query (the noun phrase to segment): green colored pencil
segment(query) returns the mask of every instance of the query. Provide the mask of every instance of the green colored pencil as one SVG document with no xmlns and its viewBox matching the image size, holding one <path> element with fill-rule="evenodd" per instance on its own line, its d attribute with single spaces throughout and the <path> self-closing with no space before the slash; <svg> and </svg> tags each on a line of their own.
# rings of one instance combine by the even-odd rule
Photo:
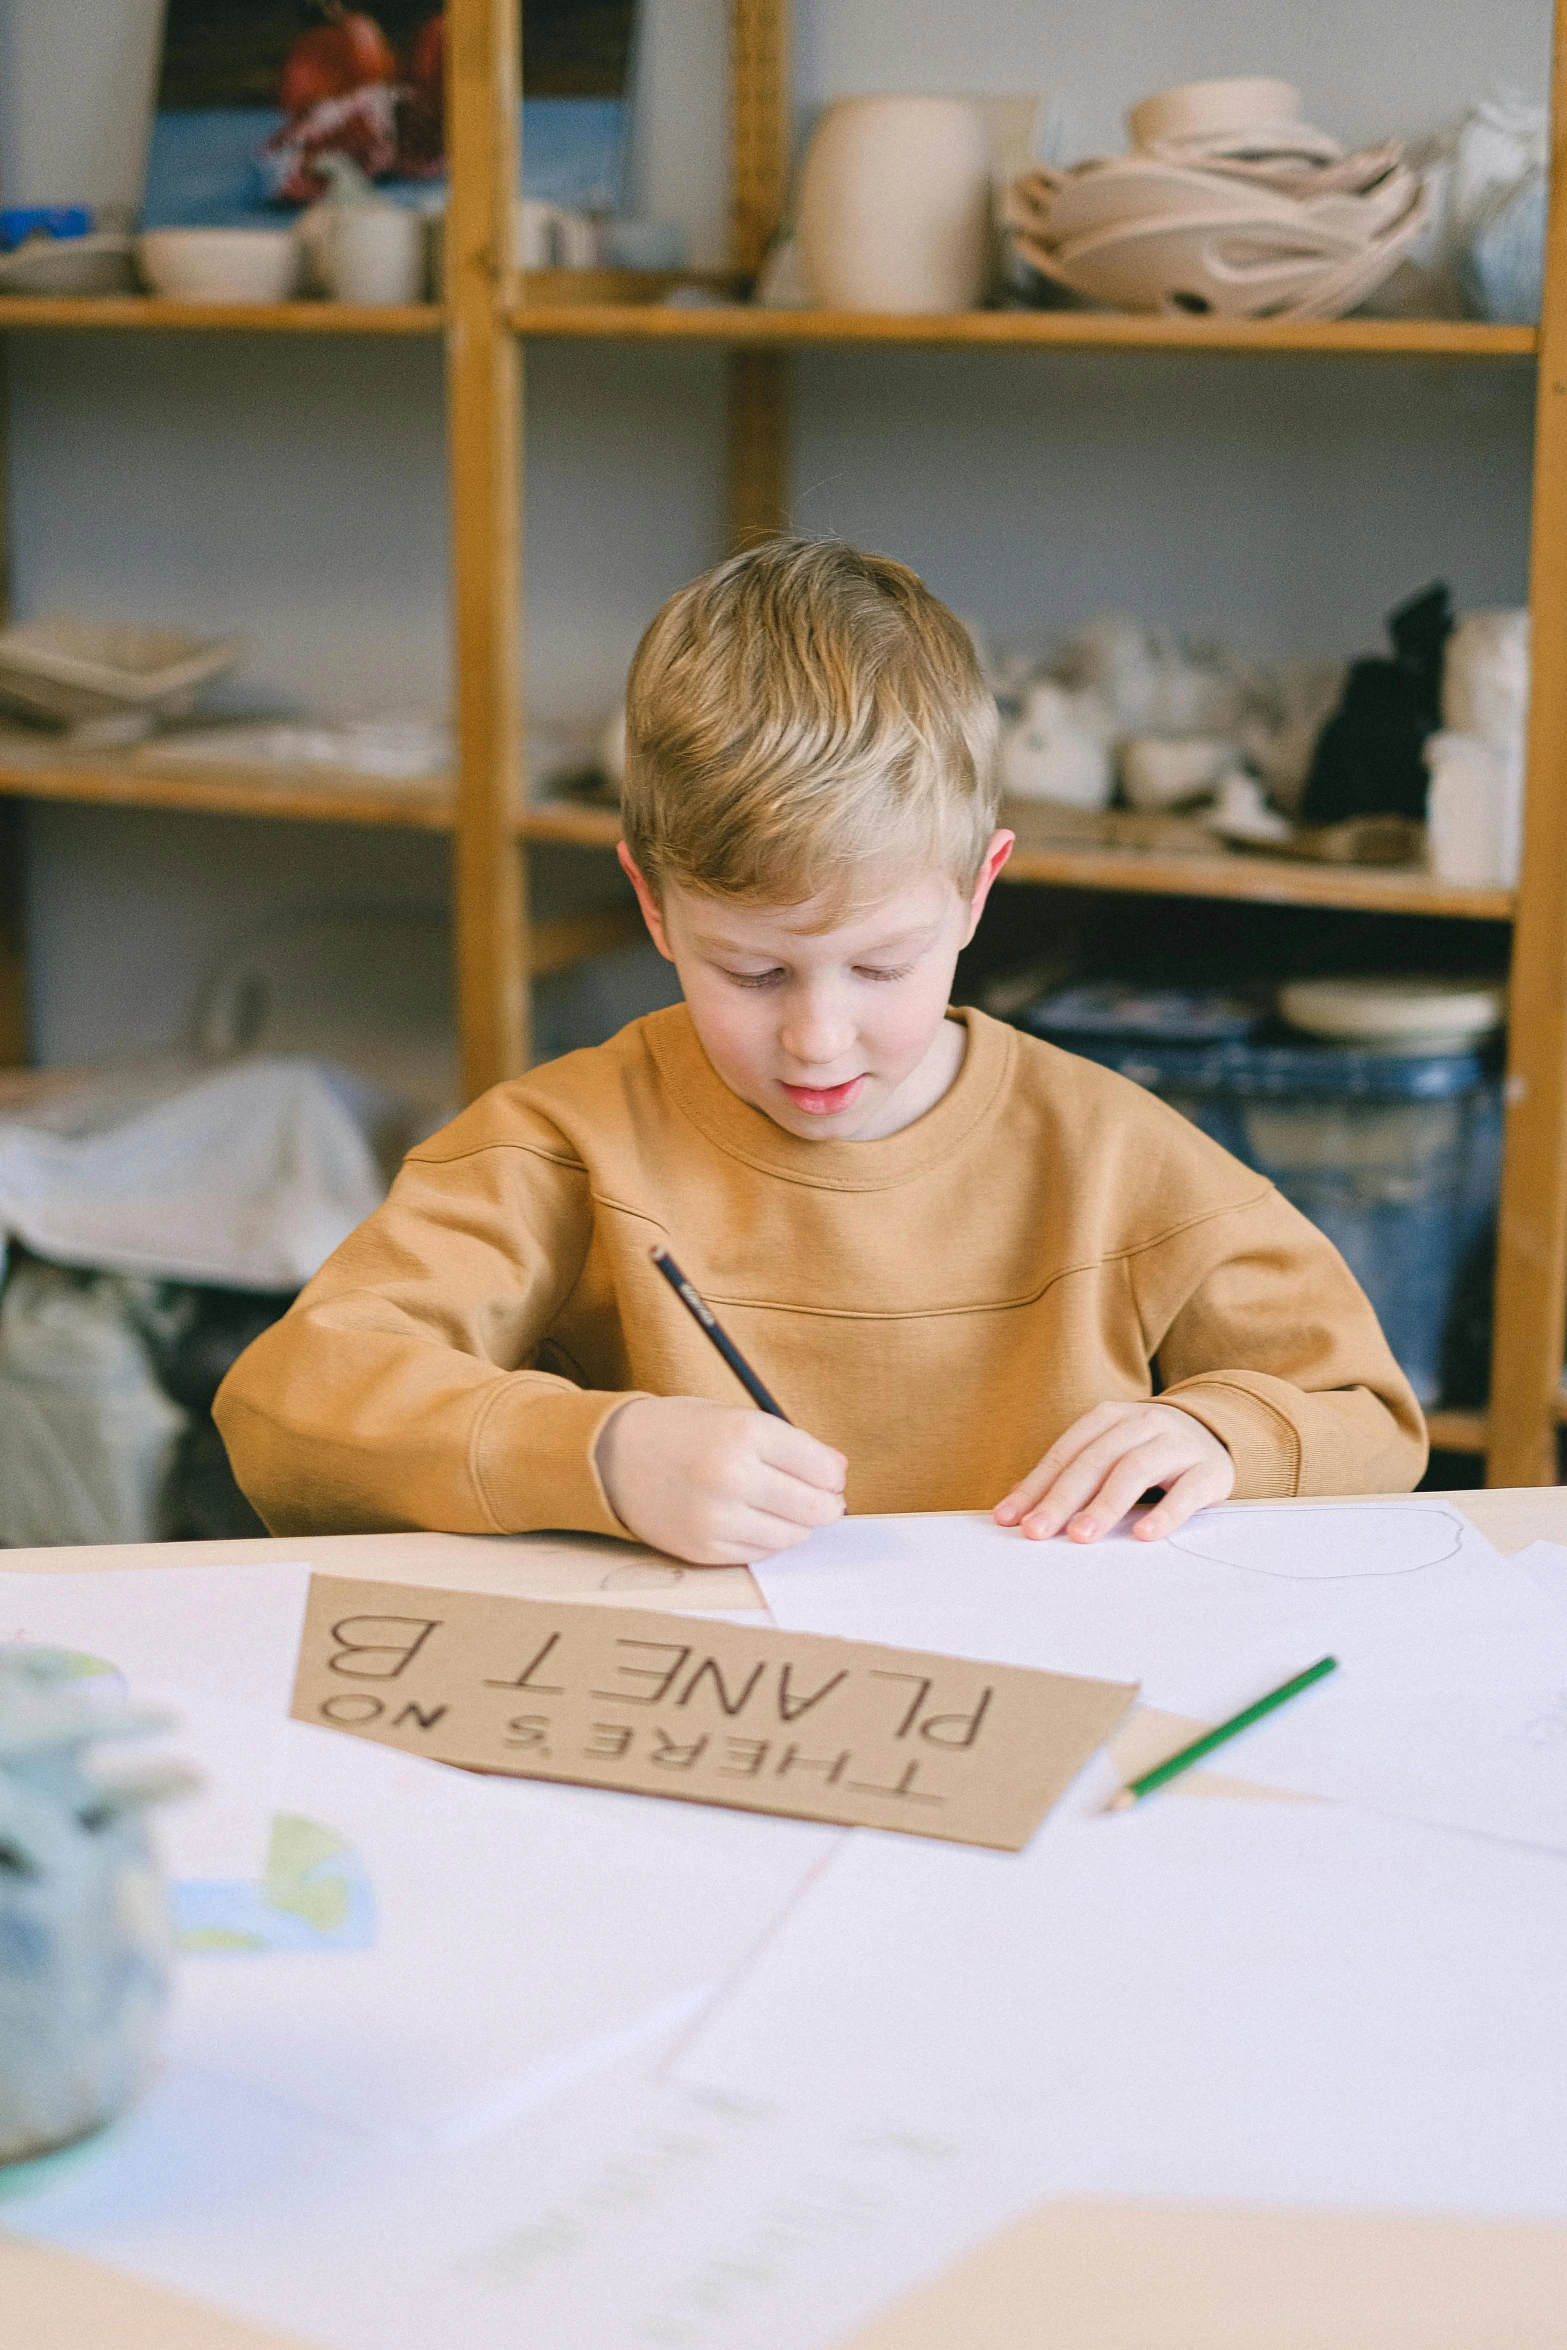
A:
<svg viewBox="0 0 1567 2350">
<path fill-rule="evenodd" d="M 1208 1731 L 1157 1766 L 1125 1785 L 1105 1808 L 1109 1813 L 1127 1810 L 1242 1731 L 1337 1668 L 1337 1659 L 1328 1655 L 1225 1722 Z"/>
</svg>

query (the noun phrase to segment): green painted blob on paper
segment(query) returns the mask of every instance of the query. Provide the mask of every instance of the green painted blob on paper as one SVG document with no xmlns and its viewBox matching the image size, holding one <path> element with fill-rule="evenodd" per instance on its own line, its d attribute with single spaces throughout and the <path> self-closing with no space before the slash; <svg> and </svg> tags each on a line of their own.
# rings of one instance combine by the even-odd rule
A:
<svg viewBox="0 0 1567 2350">
<path fill-rule="evenodd" d="M 348 1919 L 352 1891 L 340 1874 L 314 1874 L 326 1862 L 349 1854 L 352 1848 L 331 1830 L 305 1816 L 279 1813 L 272 1822 L 264 1884 L 265 1897 L 272 1907 L 300 1916 L 321 1933 L 339 1932 Z"/>
</svg>

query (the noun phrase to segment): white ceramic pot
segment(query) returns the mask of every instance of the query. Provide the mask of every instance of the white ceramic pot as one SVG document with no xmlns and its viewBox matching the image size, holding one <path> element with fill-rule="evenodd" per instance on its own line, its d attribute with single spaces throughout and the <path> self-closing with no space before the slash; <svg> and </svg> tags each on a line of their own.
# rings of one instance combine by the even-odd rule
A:
<svg viewBox="0 0 1567 2350">
<path fill-rule="evenodd" d="M 1098 697 L 1044 681 L 1030 687 L 1022 714 L 1003 732 L 998 760 L 1002 791 L 1009 797 L 1046 801 L 1088 809 L 1107 807 L 1113 790 L 1113 768 Z"/>
<path fill-rule="evenodd" d="M 1503 752 L 1520 752 L 1526 734 L 1530 684 L 1530 618 L 1527 608 L 1473 611 L 1459 621 L 1445 647 L 1441 710 L 1445 727 L 1455 733 L 1477 737 Z"/>
<path fill-rule="evenodd" d="M 162 0 L 25 0 L 4 10 L 0 83 L 0 202 L 13 207 L 74 203 L 139 210 L 142 202 L 165 10 Z"/>
<path fill-rule="evenodd" d="M 1521 752 L 1506 753 L 1473 736 L 1443 730 L 1427 739 L 1424 755 L 1430 779 L 1427 819 L 1430 864 L 1439 879 L 1462 886 L 1512 888 L 1517 884 L 1521 859 L 1524 791 Z"/>
<path fill-rule="evenodd" d="M 931 96 L 844 99 L 830 108 L 815 134 L 801 173 L 797 206 L 797 241 L 807 281 L 819 306 L 848 310 L 927 313 L 975 308 L 986 292 L 991 252 L 991 160 L 981 111 L 971 101 Z"/>
<path fill-rule="evenodd" d="M 297 289 L 301 250 L 293 232 L 283 229 L 170 228 L 144 232 L 137 240 L 137 266 L 152 292 L 168 299 L 204 302 L 267 303 L 285 300 Z"/>
<path fill-rule="evenodd" d="M 1120 746 L 1119 760 L 1121 779 L 1132 807 L 1145 811 L 1163 811 L 1182 806 L 1211 791 L 1237 760 L 1236 746 L 1221 740 L 1203 737 L 1172 737 L 1154 734 L 1128 737 Z"/>
<path fill-rule="evenodd" d="M 342 302 L 371 306 L 401 305 L 421 301 L 425 290 L 427 233 L 422 215 L 387 201 L 335 205 L 329 215 L 325 273 L 329 292 Z"/>
</svg>

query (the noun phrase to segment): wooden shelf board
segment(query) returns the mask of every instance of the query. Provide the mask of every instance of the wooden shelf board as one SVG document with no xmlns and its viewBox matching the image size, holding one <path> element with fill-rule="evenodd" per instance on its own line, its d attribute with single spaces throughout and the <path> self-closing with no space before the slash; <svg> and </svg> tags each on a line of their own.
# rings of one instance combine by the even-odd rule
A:
<svg viewBox="0 0 1567 2350">
<path fill-rule="evenodd" d="M 1425 1417 L 1433 1449 L 1477 1455 L 1485 1453 L 1488 1439 L 1488 1416 L 1486 1410 L 1436 1407 L 1426 1412 Z M 1553 1399 L 1553 1418 L 1558 1425 L 1567 1425 L 1567 1385 Z"/>
<path fill-rule="evenodd" d="M 449 790 L 438 784 L 394 788 L 343 773 L 287 768 L 276 772 L 229 768 L 145 767 L 121 754 L 68 755 L 57 746 L 0 737 L 0 796 L 52 801 L 316 822 L 332 822 L 444 831 L 452 825 Z"/>
<path fill-rule="evenodd" d="M 568 800 L 533 803 L 517 818 L 516 830 L 523 840 L 564 842 L 577 845 L 613 848 L 621 837 L 620 817 L 616 809 Z"/>
<path fill-rule="evenodd" d="M 513 329 L 527 338 L 655 340 L 790 347 L 844 344 L 1027 348 L 1176 350 L 1279 354 L 1356 355 L 1490 360 L 1531 358 L 1539 347 L 1536 329 L 1472 321 L 1348 319 L 1330 322 L 1238 321 L 1075 311 L 981 311 L 927 315 L 771 310 L 733 302 L 686 307 L 659 302 L 585 302 L 534 298 L 520 303 L 510 312 Z"/>
<path fill-rule="evenodd" d="M 1303 864 L 1280 858 L 1226 853 L 1203 857 L 1124 849 L 1019 844 L 1002 878 L 1012 881 L 1109 892 L 1205 897 L 1491 920 L 1509 920 L 1513 906 L 1510 891 L 1460 889 L 1414 870 Z M 612 809 L 567 801 L 533 805 L 518 820 L 523 839 L 569 841 L 584 845 L 613 846 L 620 836 L 619 815 Z"/>
<path fill-rule="evenodd" d="M 69 756 L 53 745 L 0 736 L 0 796 L 442 831 L 452 828 L 451 794 L 439 786 L 389 787 L 364 778 L 318 770 L 156 767 L 111 754 Z M 1019 847 L 1006 871 L 1010 881 L 1107 892 L 1197 897 L 1494 920 L 1511 917 L 1511 892 L 1455 888 L 1415 871 L 1292 864 L 1289 860 L 1228 854 L 1205 857 L 1067 845 Z M 619 816 L 613 809 L 568 801 L 533 804 L 515 822 L 519 838 L 609 848 L 620 838 Z"/>
<path fill-rule="evenodd" d="M 1477 1456 L 1485 1454 L 1487 1439 L 1486 1415 L 1483 1411 L 1434 1407 L 1425 1413 L 1432 1450 Z"/>
<path fill-rule="evenodd" d="M 86 329 L 268 332 L 399 335 L 438 333 L 445 324 L 444 313 L 439 304 L 369 306 L 303 298 L 274 304 L 173 301 L 133 294 L 87 298 L 0 296 L 0 329 Z"/>
<path fill-rule="evenodd" d="M 1208 857 L 1119 848 L 1019 844 L 1002 878 L 1012 881 L 1115 892 L 1243 900 L 1264 903 L 1500 921 L 1511 919 L 1514 894 L 1502 889 L 1473 889 L 1447 884 L 1420 870 L 1314 864 L 1282 858 L 1229 852 Z"/>
<path fill-rule="evenodd" d="M 694 287 L 722 298 L 727 306 L 740 306 L 749 280 L 733 271 L 699 271 L 637 272 L 612 269 L 562 269 L 526 270 L 514 283 L 513 306 L 526 308 L 651 306 L 661 304 L 675 290 Z"/>
</svg>

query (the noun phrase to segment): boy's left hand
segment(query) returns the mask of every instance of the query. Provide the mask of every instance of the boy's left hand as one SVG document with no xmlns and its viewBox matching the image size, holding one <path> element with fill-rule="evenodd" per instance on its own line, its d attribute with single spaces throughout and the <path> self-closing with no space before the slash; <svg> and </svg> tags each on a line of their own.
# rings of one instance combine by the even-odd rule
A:
<svg viewBox="0 0 1567 2350">
<path fill-rule="evenodd" d="M 1163 1498 L 1131 1530 L 1135 1538 L 1151 1541 L 1170 1534 L 1201 1508 L 1228 1498 L 1236 1473 L 1230 1452 L 1199 1420 L 1177 1407 L 1153 1402 L 1104 1403 L 1082 1416 L 1063 1433 L 1038 1465 L 994 1508 L 994 1520 L 1037 1540 L 1063 1533 L 1072 1540 L 1089 1544 L 1109 1532 L 1150 1488 L 1163 1487 Z"/>
</svg>

